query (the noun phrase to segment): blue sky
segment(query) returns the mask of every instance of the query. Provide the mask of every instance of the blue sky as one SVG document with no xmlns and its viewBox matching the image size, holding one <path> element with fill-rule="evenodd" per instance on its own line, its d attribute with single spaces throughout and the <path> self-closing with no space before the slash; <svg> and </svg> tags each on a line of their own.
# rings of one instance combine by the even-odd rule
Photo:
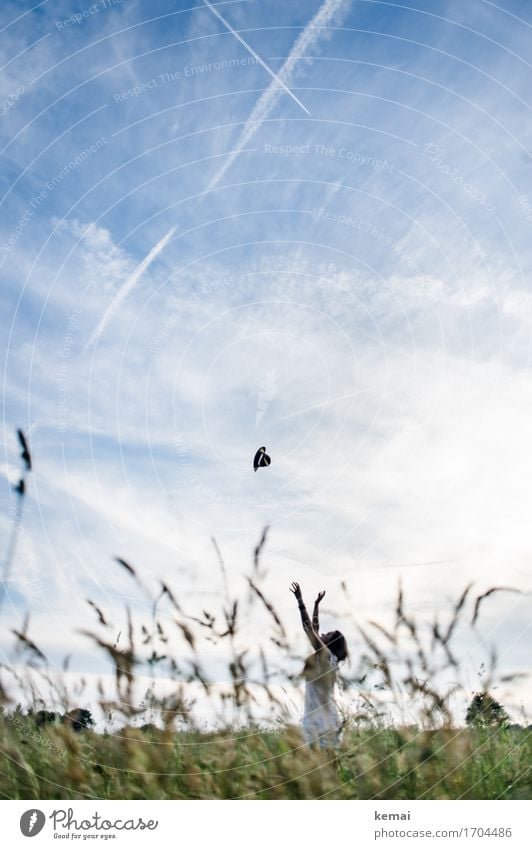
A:
<svg viewBox="0 0 532 849">
<path fill-rule="evenodd" d="M 495 583 L 520 587 L 525 596 L 493 596 L 475 638 L 464 638 L 471 676 L 494 639 L 505 670 L 517 671 L 527 662 L 532 544 L 529 533 L 532 415 L 530 278 L 532 250 L 530 5 L 525 2 L 307 2 L 233 0 L 215 6 L 252 52 L 201 2 L 3 3 L 0 245 L 4 445 L 0 468 L 3 531 L 17 475 L 16 426 L 30 434 L 34 458 L 24 532 L 10 589 L 10 622 L 31 610 L 33 634 L 57 659 L 70 642 L 79 648 L 78 669 L 94 669 L 94 662 L 72 632 L 86 616 L 86 596 L 118 611 L 131 589 L 110 560 L 115 553 L 141 566 L 147 582 L 163 576 L 194 607 L 222 589 L 210 538 L 216 535 L 236 589 L 264 524 L 270 523 L 268 588 L 285 614 L 292 614 L 286 585 L 295 577 L 312 592 L 327 587 L 333 609 L 340 579 L 356 588 L 357 620 L 390 618 L 399 577 L 415 607 L 428 616 L 447 607 L 471 579 L 480 593 Z M 273 465 L 253 475 L 250 464 L 257 446 L 267 445 Z M 515 705 L 532 702 L 527 683 L 503 693 Z M 272 79 L 257 55 L 287 88 Z"/>
</svg>

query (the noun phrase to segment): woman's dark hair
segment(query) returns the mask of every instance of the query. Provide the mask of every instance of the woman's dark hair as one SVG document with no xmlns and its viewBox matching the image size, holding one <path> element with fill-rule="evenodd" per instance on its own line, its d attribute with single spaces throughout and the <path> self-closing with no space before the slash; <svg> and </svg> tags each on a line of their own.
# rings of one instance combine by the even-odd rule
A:
<svg viewBox="0 0 532 849">
<path fill-rule="evenodd" d="M 348 656 L 348 651 L 346 639 L 340 631 L 336 630 L 326 635 L 326 644 L 328 649 L 334 654 L 338 661 L 344 661 Z"/>
</svg>

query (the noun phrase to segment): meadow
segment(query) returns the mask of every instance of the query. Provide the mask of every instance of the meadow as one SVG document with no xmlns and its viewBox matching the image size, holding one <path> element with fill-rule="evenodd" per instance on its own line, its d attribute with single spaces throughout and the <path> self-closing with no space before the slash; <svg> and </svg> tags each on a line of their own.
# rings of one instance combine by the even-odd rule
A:
<svg viewBox="0 0 532 849">
<path fill-rule="evenodd" d="M 461 614 L 466 610 L 467 591 L 455 604 L 445 628 L 423 626 L 405 613 L 402 595 L 398 595 L 395 628 L 388 630 L 374 622 L 359 630 L 365 649 L 340 679 L 345 725 L 341 748 L 333 752 L 308 748 L 283 701 L 289 677 L 297 689 L 302 659 L 293 655 L 283 623 L 254 576 L 243 619 L 266 616 L 264 637 L 285 660 L 285 686 L 277 664 L 271 669 L 265 645 L 256 647 L 256 657 L 242 647 L 238 599 L 224 607 L 222 620 L 205 610 L 199 617 L 187 615 L 167 585 L 162 591 L 175 615 L 152 614 L 151 625 L 128 618 L 128 644 L 120 649 L 103 635 L 116 632 L 101 609 L 89 602 L 101 627 L 86 633 L 107 656 L 114 669 L 114 692 L 80 708 L 66 682 L 49 668 L 45 656 L 24 629 L 15 633 L 18 652 L 28 660 L 25 671 L 17 670 L 18 692 L 27 695 L 25 706 L 15 705 L 5 689 L 0 723 L 2 792 L 4 798 L 45 799 L 529 799 L 532 794 L 532 738 L 530 726 L 512 723 L 504 707 L 488 694 L 497 681 L 495 657 L 481 672 L 481 688 L 470 704 L 469 723 L 458 722 L 451 706 L 464 691 L 457 681 L 444 692 L 435 684 L 447 668 L 459 679 L 461 660 L 454 655 L 453 635 Z M 212 684 L 202 662 L 203 632 L 226 649 L 227 676 L 224 686 Z M 218 704 L 217 728 L 207 728 L 191 694 L 200 688 L 205 700 Z M 138 699 L 137 674 L 152 662 L 152 683 L 142 700 Z M 159 678 L 172 681 L 165 694 L 156 689 Z M 168 635 L 170 624 L 179 632 L 178 648 Z M 94 708 L 110 722 L 93 722 Z M 400 718 L 416 715 L 417 721 L 406 725 Z M 230 722 L 236 705 L 240 723 Z"/>
<path fill-rule="evenodd" d="M 270 732 L 252 726 L 233 732 L 202 733 L 155 729 L 146 732 L 130 726 L 115 734 L 77 733 L 65 728 L 46 729 L 37 733 L 31 719 L 16 723 L 5 717 L 0 727 L 2 738 L 2 798 L 29 799 L 370 799 L 530 799 L 532 791 L 532 737 L 528 730 L 496 728 L 423 730 L 415 728 L 369 727 L 349 730 L 337 755 L 305 747 L 297 727 Z"/>
</svg>

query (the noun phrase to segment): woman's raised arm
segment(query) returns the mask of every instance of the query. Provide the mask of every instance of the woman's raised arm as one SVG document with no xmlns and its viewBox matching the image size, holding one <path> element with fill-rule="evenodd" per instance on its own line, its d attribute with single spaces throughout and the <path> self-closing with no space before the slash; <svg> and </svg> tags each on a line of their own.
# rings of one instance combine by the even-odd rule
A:
<svg viewBox="0 0 532 849">
<path fill-rule="evenodd" d="M 312 622 L 313 629 L 319 634 L 320 627 L 319 622 L 319 605 L 321 601 L 325 595 L 325 591 L 320 591 L 314 603 Z"/>
<path fill-rule="evenodd" d="M 303 628 L 312 646 L 317 651 L 325 646 L 318 633 L 314 628 L 304 603 L 300 586 L 296 581 L 291 583 L 290 590 L 294 595 L 297 600 L 302 622 Z"/>
</svg>

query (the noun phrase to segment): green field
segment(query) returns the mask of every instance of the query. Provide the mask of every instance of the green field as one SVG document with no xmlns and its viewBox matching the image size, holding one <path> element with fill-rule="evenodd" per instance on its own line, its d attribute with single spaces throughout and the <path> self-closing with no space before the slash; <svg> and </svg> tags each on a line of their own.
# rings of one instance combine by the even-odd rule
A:
<svg viewBox="0 0 532 849">
<path fill-rule="evenodd" d="M 348 730 L 337 756 L 305 748 L 297 728 L 274 733 L 252 728 L 232 732 L 208 734 L 127 728 L 112 735 L 72 731 L 62 726 L 38 731 L 30 718 L 15 720 L 5 717 L 2 723 L 2 794 L 4 798 L 27 799 L 319 799 L 530 799 L 532 794 L 532 734 L 525 729 L 469 729 L 429 731 L 372 727 Z"/>
</svg>

